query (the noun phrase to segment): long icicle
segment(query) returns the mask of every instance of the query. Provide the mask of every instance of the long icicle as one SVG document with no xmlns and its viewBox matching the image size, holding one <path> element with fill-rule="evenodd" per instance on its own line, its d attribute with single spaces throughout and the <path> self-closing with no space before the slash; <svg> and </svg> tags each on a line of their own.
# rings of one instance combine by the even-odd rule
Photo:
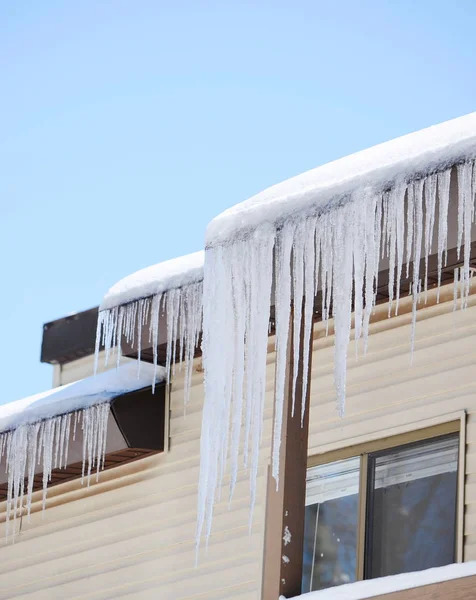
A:
<svg viewBox="0 0 476 600">
<path fill-rule="evenodd" d="M 162 321 L 165 320 L 167 330 L 166 355 L 167 381 L 175 367 L 175 363 L 179 358 L 181 367 L 183 358 L 185 371 L 184 392 L 185 405 L 189 402 L 194 357 L 199 341 L 202 328 L 202 308 L 203 282 L 199 281 L 179 288 L 173 288 L 165 292 L 131 302 L 121 306 L 99 311 L 97 324 L 95 350 L 95 374 L 99 367 L 99 352 L 104 347 L 106 365 L 112 352 L 115 353 L 118 366 L 122 355 L 122 343 L 123 339 L 133 348 L 137 347 L 138 357 L 138 376 L 139 374 L 143 327 L 149 325 L 149 342 L 153 344 L 153 364 L 157 369 L 158 361 L 157 347 L 159 340 L 159 331 Z M 155 388 L 155 377 L 151 384 Z"/>
<path fill-rule="evenodd" d="M 67 464 L 68 448 L 70 437 L 71 414 L 66 414 L 29 424 L 23 424 L 10 431 L 0 434 L 0 459 L 4 459 L 7 476 L 7 484 L 6 537 L 10 535 L 10 525 L 13 521 L 13 534 L 15 530 L 15 522 L 25 508 L 30 519 L 35 472 L 40 470 L 43 474 L 43 489 L 42 508 L 46 507 L 47 488 L 54 468 L 65 468 Z M 83 468 L 89 475 L 94 465 L 103 465 L 106 447 L 107 429 L 110 403 L 106 402 L 79 410 L 84 427 Z M 26 507 L 24 505 L 25 486 L 26 484 Z"/>
</svg>

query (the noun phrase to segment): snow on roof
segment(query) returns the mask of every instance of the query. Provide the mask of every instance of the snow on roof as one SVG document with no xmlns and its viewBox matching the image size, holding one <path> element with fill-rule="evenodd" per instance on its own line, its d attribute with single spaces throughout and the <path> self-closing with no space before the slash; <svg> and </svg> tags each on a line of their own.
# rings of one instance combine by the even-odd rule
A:
<svg viewBox="0 0 476 600">
<path fill-rule="evenodd" d="M 158 294 L 175 288 L 179 288 L 203 280 L 204 251 L 200 251 L 191 254 L 165 261 L 138 271 L 122 279 L 111 288 L 104 297 L 99 309 L 104 310 Z"/>
<path fill-rule="evenodd" d="M 33 423 L 56 416 L 92 406 L 99 403 L 106 402 L 120 395 L 150 386 L 153 377 L 154 369 L 153 365 L 146 363 L 142 363 L 139 373 L 136 361 L 131 361 L 116 369 L 110 370 L 94 376 L 15 401 L 0 406 L 0 433 L 16 428 L 20 425 Z M 157 366 L 157 382 L 165 380 L 165 369 Z"/>
<path fill-rule="evenodd" d="M 322 210 L 330 201 L 336 201 L 359 189 L 369 188 L 375 191 L 380 191 L 399 179 L 411 179 L 417 175 L 443 169 L 465 158 L 476 157 L 476 112 L 469 114 L 378 145 L 318 167 L 273 186 L 220 214 L 208 225 L 206 238 L 207 246 L 222 244 L 236 237 L 240 237 L 264 222 L 278 224 L 298 213 L 314 213 Z"/>
<path fill-rule="evenodd" d="M 454 564 L 422 571 L 395 575 L 357 582 L 301 595 L 304 600 L 362 600 L 395 592 L 443 582 L 450 580 L 476 575 L 476 561 Z M 279 600 L 285 600 L 282 596 Z"/>
<path fill-rule="evenodd" d="M 201 436 L 201 458 L 199 506 L 197 525 L 197 548 L 203 531 L 207 541 L 211 530 L 213 507 L 229 456 L 231 498 L 237 481 L 241 430 L 245 431 L 245 450 L 251 456 L 250 501 L 252 511 L 255 499 L 266 373 L 269 328 L 273 301 L 276 357 L 272 467 L 272 474 L 278 486 L 280 474 L 280 446 L 282 437 L 290 339 L 294 340 L 293 362 L 292 407 L 299 401 L 302 419 L 306 410 L 306 376 L 300 394 L 296 394 L 298 372 L 308 373 L 310 357 L 308 341 L 312 339 L 316 294 L 320 286 L 319 315 L 327 326 L 333 318 L 335 399 L 340 416 L 344 415 L 347 387 L 347 356 L 351 336 L 367 351 L 372 313 L 377 301 L 377 286 L 381 260 L 387 261 L 389 272 L 388 284 L 389 316 L 397 314 L 404 279 L 412 292 L 412 320 L 409 343 L 410 356 L 415 348 L 417 311 L 429 288 L 429 256 L 437 254 L 437 283 L 439 287 L 449 238 L 449 208 L 452 189 L 456 221 L 452 234 L 462 266 L 455 273 L 455 297 L 463 308 L 467 305 L 471 282 L 471 235 L 475 211 L 476 167 L 476 113 L 395 140 L 323 166 L 271 188 L 216 217 L 208 226 L 206 240 L 206 264 L 203 292 L 202 360 L 205 373 L 205 398 Z M 303 353 L 298 338 L 303 332 Z M 239 421 L 245 410 L 247 421 Z"/>
</svg>

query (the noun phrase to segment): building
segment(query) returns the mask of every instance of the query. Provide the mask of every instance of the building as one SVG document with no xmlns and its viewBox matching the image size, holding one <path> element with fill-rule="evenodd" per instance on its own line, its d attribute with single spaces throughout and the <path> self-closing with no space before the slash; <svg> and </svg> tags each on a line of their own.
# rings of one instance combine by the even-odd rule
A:
<svg viewBox="0 0 476 600">
<path fill-rule="evenodd" d="M 86 379 L 42 398 L 46 409 L 26 422 L 21 416 L 36 400 L 25 402 L 15 411 L 0 413 L 0 431 L 29 432 L 1 443 L 25 456 L 35 445 L 30 434 L 36 424 L 107 404 L 109 427 L 102 443 L 100 426 L 86 426 L 86 471 L 96 468 L 104 447 L 106 471 L 81 484 L 81 448 L 61 422 L 56 428 L 60 458 L 68 444 L 71 458 L 65 468 L 54 468 L 44 510 L 40 464 L 33 476 L 29 519 L 27 490 L 16 517 L 10 507 L 8 543 L 1 550 L 0 598 L 148 599 L 269 600 L 300 595 L 313 600 L 338 598 L 338 585 L 349 583 L 345 598 L 368 598 L 390 593 L 388 600 L 476 598 L 476 500 L 476 291 L 470 280 L 475 267 L 476 113 L 346 158 L 277 186 L 217 218 L 208 228 L 205 260 L 210 267 L 203 283 L 203 252 L 129 275 L 108 292 L 100 307 L 101 336 L 96 338 L 97 309 L 46 324 L 41 359 L 53 364 L 55 387 Z M 18 463 L 10 487 L 19 497 L 28 460 Z M 3 482 L 2 518 L 6 529 L 8 483 Z M 104 360 L 121 346 L 123 366 L 116 372 L 116 359 Z M 95 346 L 103 374 L 93 378 Z M 142 364 L 139 381 L 136 377 L 138 358 Z M 118 383 L 123 368 L 128 383 Z"/>
</svg>

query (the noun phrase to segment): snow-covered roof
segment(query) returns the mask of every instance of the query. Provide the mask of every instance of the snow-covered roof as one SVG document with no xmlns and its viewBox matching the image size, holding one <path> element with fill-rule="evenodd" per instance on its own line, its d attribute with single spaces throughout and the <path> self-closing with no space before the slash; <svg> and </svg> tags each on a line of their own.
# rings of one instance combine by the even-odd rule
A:
<svg viewBox="0 0 476 600">
<path fill-rule="evenodd" d="M 466 115 L 375 146 L 308 171 L 269 188 L 218 215 L 208 226 L 206 240 L 208 246 L 222 244 L 236 237 L 240 237 L 264 222 L 278 224 L 296 214 L 321 212 L 330 202 L 337 201 L 358 190 L 369 188 L 378 192 L 400 179 L 409 180 L 417 175 L 443 169 L 463 159 L 476 157 L 476 112 Z"/>
<path fill-rule="evenodd" d="M 15 401 L 0 406 L 0 433 L 15 428 L 20 425 L 33 423 L 59 415 L 71 412 L 111 400 L 120 395 L 150 386 L 154 372 L 154 366 L 143 362 L 139 372 L 135 361 L 131 361 L 119 367 L 94 376 Z M 165 368 L 157 367 L 157 382 L 165 380 Z"/>
<path fill-rule="evenodd" d="M 156 295 L 175 288 L 179 288 L 203 280 L 204 251 L 200 251 L 187 255 L 162 262 L 140 270 L 122 279 L 107 292 L 100 306 L 100 310 L 105 310 L 144 298 Z"/>
<path fill-rule="evenodd" d="M 301 595 L 304 600 L 362 600 L 395 592 L 411 589 L 461 578 L 476 575 L 476 560 L 466 563 L 454 564 L 422 571 L 402 574 L 361 581 Z M 279 600 L 285 600 L 282 596 Z"/>
<path fill-rule="evenodd" d="M 216 217 L 208 226 L 206 240 L 206 265 L 203 289 L 202 361 L 206 375 L 201 444 L 197 547 L 202 533 L 209 539 L 214 505 L 228 458 L 230 466 L 230 498 L 237 480 L 242 429 L 244 433 L 251 464 L 250 490 L 251 508 L 255 500 L 268 352 L 269 325 L 273 303 L 276 355 L 272 465 L 272 475 L 279 486 L 281 451 L 290 338 L 293 346 L 292 408 L 306 414 L 307 380 L 304 376 L 302 390 L 296 394 L 298 372 L 308 373 L 310 363 L 310 345 L 316 308 L 327 327 L 333 319 L 335 397 L 339 415 L 344 416 L 347 387 L 347 361 L 350 336 L 367 351 L 372 313 L 377 302 L 380 265 L 388 261 L 388 315 L 397 314 L 404 281 L 412 291 L 412 323 L 409 344 L 410 356 L 414 351 L 418 308 L 429 287 L 429 257 L 437 254 L 437 286 L 441 284 L 447 250 L 457 246 L 456 257 L 463 264 L 455 272 L 455 303 L 466 307 L 470 291 L 472 235 L 476 201 L 476 112 L 335 161 L 275 186 Z M 452 246 L 448 246 L 450 215 L 456 216 Z M 303 335 L 302 355 L 298 336 Z M 246 413 L 246 422 L 238 417 Z M 320 290 L 319 305 L 315 294 Z"/>
</svg>

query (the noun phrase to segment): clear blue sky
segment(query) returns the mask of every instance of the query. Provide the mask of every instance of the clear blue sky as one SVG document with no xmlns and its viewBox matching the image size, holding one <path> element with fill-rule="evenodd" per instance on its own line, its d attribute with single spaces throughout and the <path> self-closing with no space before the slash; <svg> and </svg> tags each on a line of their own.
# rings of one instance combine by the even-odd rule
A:
<svg viewBox="0 0 476 600">
<path fill-rule="evenodd" d="M 202 248 L 206 223 L 221 211 L 272 184 L 320 164 L 393 137 L 476 110 L 475 0 L 390 0 L 325 2 L 318 0 L 236 0 L 227 2 L 138 0 L 14 1 L 0 3 L 0 333 L 1 403 L 46 389 L 51 385 L 52 367 L 39 364 L 42 323 L 97 305 L 111 284 L 139 268 Z"/>
</svg>

